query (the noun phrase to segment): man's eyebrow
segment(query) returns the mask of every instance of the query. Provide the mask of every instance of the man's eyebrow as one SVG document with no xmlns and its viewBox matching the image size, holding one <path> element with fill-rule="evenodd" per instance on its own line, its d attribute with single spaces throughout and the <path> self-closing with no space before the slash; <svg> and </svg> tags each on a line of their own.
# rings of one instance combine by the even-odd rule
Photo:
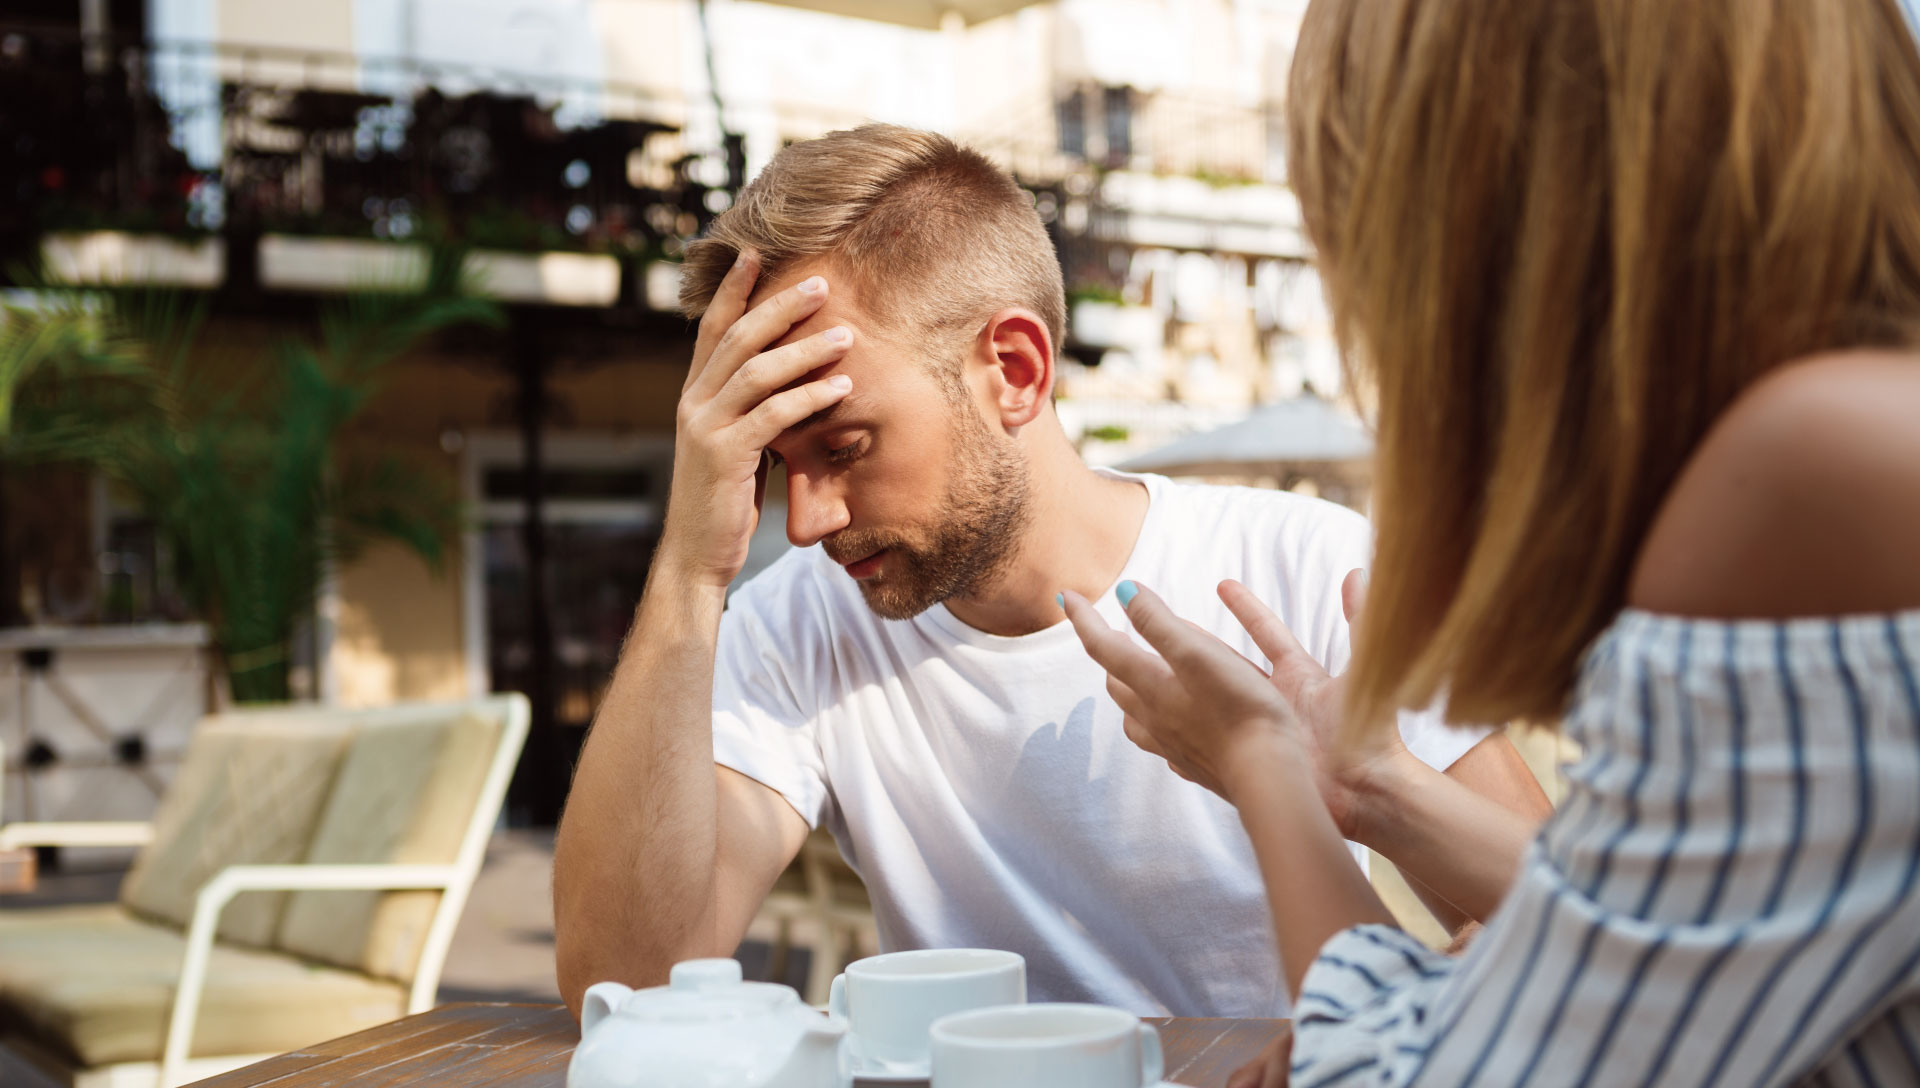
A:
<svg viewBox="0 0 1920 1088">
<path fill-rule="evenodd" d="M 784 433 L 790 435 L 799 435 L 817 426 L 829 422 L 847 406 L 847 400 L 841 400 L 812 414 L 787 429 Z"/>
</svg>

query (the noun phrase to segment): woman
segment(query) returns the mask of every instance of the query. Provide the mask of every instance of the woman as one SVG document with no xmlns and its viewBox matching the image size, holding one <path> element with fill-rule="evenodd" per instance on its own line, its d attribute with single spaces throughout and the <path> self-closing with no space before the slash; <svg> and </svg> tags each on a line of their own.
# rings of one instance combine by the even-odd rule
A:
<svg viewBox="0 0 1920 1088">
<path fill-rule="evenodd" d="M 1221 592 L 1276 664 L 1272 679 L 1178 619 L 1147 588 L 1119 587 L 1146 652 L 1070 594 L 1066 608 L 1143 746 L 1238 806 L 1263 868 L 1296 1015 L 1295 1084 L 1920 1084 L 1920 398 L 1920 60 L 1896 0 L 1313 0 L 1296 53 L 1290 102 L 1293 175 L 1356 386 L 1378 400 L 1377 556 L 1349 675 L 1303 677 L 1292 641 L 1265 610 L 1229 583 Z M 1585 748 L 1566 804 L 1534 838 L 1396 750 L 1390 712 L 1442 697 L 1458 719 L 1557 721 Z M 1440 957 L 1402 934 L 1341 849 L 1329 807 L 1346 820 L 1384 819 L 1477 858 L 1443 894 L 1500 905 L 1462 959 Z M 1309 736 L 1294 704 L 1341 698 L 1348 722 L 1339 736 Z"/>
</svg>

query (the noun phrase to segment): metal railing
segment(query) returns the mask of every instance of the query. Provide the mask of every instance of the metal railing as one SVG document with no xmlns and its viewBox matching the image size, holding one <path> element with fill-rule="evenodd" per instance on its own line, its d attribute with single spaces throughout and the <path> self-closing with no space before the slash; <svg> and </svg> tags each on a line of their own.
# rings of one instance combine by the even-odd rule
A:
<svg viewBox="0 0 1920 1088">
<path fill-rule="evenodd" d="M 0 138 L 17 151 L 0 165 L 0 180 L 16 198 L 0 208 L 0 248 L 15 251 L 49 229 L 117 228 L 183 234 L 284 232 L 387 239 L 440 234 L 486 248 L 671 256 L 727 207 L 747 177 L 749 141 L 763 156 L 784 143 L 865 121 L 850 112 L 785 103 L 715 103 L 619 81 L 578 81 L 499 69 L 336 52 L 199 42 L 137 42 L 0 24 Z M 1064 87 L 1052 102 L 1028 96 L 990 111 L 955 135 L 1006 165 L 1029 187 L 1050 224 L 1070 205 L 1098 204 L 1097 176 L 1112 169 L 1196 177 L 1218 185 L 1278 182 L 1285 163 L 1277 109 L 1091 85 Z M 1086 216 L 1064 216 L 1054 230 L 1065 251 L 1085 229 Z"/>
<path fill-rule="evenodd" d="M 16 245 L 47 229 L 109 227 L 182 234 L 267 231 L 389 238 L 441 233 L 488 248 L 662 253 L 704 228 L 744 181 L 744 149 L 708 120 L 711 139 L 690 142 L 686 132 L 701 122 L 699 104 L 665 99 L 642 88 L 337 53 L 188 42 L 113 43 L 54 30 L 0 27 L 0 104 L 0 135 L 15 152 L 0 168 L 14 201 L 0 211 L 0 236 Z"/>
</svg>

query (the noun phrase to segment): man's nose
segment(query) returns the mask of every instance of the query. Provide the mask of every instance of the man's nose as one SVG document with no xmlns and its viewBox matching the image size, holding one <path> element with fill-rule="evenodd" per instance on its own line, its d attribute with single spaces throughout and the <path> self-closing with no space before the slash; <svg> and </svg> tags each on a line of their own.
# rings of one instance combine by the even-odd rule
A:
<svg viewBox="0 0 1920 1088">
<path fill-rule="evenodd" d="M 816 480 L 802 472 L 794 472 L 789 469 L 787 530 L 790 543 L 797 547 L 807 547 L 846 527 L 851 520 L 838 484 L 832 481 Z"/>
</svg>

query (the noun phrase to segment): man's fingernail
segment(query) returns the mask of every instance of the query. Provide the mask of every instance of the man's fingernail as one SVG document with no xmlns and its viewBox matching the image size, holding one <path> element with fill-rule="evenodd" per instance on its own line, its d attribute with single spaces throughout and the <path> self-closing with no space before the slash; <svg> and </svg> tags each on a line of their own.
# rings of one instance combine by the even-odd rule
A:
<svg viewBox="0 0 1920 1088">
<path fill-rule="evenodd" d="M 741 250 L 737 254 L 733 267 L 736 270 L 744 268 L 748 263 L 748 255 L 745 250 Z"/>
<path fill-rule="evenodd" d="M 1363 568 L 1359 572 L 1359 587 L 1364 590 L 1370 585 L 1370 571 Z"/>
<path fill-rule="evenodd" d="M 847 375 L 841 374 L 832 375 L 828 380 L 829 386 L 838 391 L 843 392 L 850 390 L 852 383 L 851 379 Z"/>
<path fill-rule="evenodd" d="M 1056 602 L 1059 608 L 1064 611 L 1065 602 L 1064 602 L 1064 593 L 1056 593 Z"/>
<path fill-rule="evenodd" d="M 850 339 L 850 331 L 843 327 L 836 327 L 827 331 L 824 335 L 826 340 L 831 343 L 838 344 L 844 343 Z"/>
<path fill-rule="evenodd" d="M 1138 592 L 1138 588 L 1132 580 L 1127 580 L 1119 583 L 1116 587 L 1115 594 L 1123 609 L 1127 608 Z"/>
<path fill-rule="evenodd" d="M 813 275 L 799 285 L 800 292 L 807 295 L 816 295 L 822 293 L 826 288 L 826 282 L 823 277 Z"/>
</svg>

